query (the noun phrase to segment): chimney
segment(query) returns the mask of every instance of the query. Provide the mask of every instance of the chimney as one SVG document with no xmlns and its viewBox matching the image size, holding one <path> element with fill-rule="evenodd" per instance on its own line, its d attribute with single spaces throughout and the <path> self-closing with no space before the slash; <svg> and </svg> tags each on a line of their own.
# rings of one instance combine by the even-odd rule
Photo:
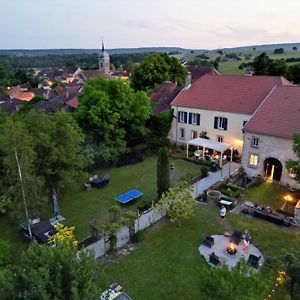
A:
<svg viewBox="0 0 300 300">
<path fill-rule="evenodd" d="M 185 81 L 185 85 L 184 89 L 189 89 L 191 85 L 192 77 L 191 73 L 189 71 L 188 74 L 187 73 Z"/>
</svg>

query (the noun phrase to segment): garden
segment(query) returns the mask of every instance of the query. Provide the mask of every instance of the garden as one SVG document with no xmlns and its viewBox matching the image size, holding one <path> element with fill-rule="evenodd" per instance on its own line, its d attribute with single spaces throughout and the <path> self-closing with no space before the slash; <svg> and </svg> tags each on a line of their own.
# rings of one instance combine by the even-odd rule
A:
<svg viewBox="0 0 300 300">
<path fill-rule="evenodd" d="M 110 183 L 105 187 L 101 189 L 94 188 L 90 191 L 86 191 L 84 187 L 84 178 L 77 188 L 64 193 L 59 200 L 61 213 L 66 219 L 65 223 L 76 228 L 76 236 L 79 241 L 89 235 L 89 223 L 92 219 L 97 218 L 98 222 L 104 224 L 109 222 L 109 210 L 113 204 L 116 204 L 115 197 L 129 190 L 134 188 L 143 192 L 143 198 L 129 207 L 139 206 L 139 201 L 146 203 L 150 203 L 157 198 L 156 175 L 156 170 L 157 156 L 147 156 L 143 162 L 133 165 L 124 166 L 119 168 L 108 168 L 93 172 L 93 174 L 98 174 L 99 176 L 108 175 L 110 179 Z M 1 216 L 0 221 L 1 227 L 0 238 L 9 240 L 14 247 L 13 248 L 18 254 L 27 244 L 19 232 L 18 224 L 16 224 L 14 220 L 7 216 Z M 174 170 L 170 171 L 170 177 L 172 186 L 179 181 L 190 179 L 201 174 L 200 166 L 180 159 L 176 160 L 171 159 L 169 163 L 174 163 Z M 49 204 L 48 213 L 44 217 L 50 217 L 52 209 Z"/>
</svg>

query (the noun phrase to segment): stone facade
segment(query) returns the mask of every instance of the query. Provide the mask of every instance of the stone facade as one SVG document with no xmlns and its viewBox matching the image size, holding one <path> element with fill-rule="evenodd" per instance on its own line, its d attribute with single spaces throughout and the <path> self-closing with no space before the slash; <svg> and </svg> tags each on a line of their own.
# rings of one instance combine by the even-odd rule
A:
<svg viewBox="0 0 300 300">
<path fill-rule="evenodd" d="M 288 185 L 295 188 L 300 188 L 300 184 L 296 181 L 290 176 L 288 171 L 285 167 L 286 161 L 290 159 L 297 160 L 297 158 L 293 150 L 293 140 L 289 139 L 285 139 L 277 137 L 260 134 L 245 132 L 244 135 L 243 151 L 242 160 L 242 166 L 249 177 L 255 177 L 260 176 L 264 177 L 264 163 L 267 158 L 274 158 L 280 161 L 282 165 L 282 171 L 281 178 L 279 183 L 282 185 Z M 258 156 L 257 165 L 258 166 L 250 165 L 250 155 Z M 257 138 L 257 145 L 253 145 L 253 140 Z"/>
</svg>

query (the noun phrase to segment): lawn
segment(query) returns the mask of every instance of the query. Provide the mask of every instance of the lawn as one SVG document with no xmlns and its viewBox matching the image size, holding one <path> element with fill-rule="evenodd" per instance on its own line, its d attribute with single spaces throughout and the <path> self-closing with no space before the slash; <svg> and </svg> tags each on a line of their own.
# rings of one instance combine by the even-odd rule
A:
<svg viewBox="0 0 300 300">
<path fill-rule="evenodd" d="M 285 202 L 284 196 L 290 195 L 296 200 L 297 197 L 292 193 L 288 192 L 285 188 L 279 185 L 266 182 L 263 183 L 249 189 L 245 190 L 245 195 L 246 199 L 254 203 L 260 204 L 265 206 L 269 206 L 275 209 L 281 209 Z M 296 202 L 293 202 L 285 208 L 288 212 L 293 213 L 293 208 Z"/>
<path fill-rule="evenodd" d="M 67 218 L 66 223 L 71 226 L 75 226 L 77 239 L 80 240 L 88 236 L 89 232 L 89 221 L 96 217 L 100 223 L 104 223 L 108 222 L 108 209 L 117 202 L 113 199 L 120 194 L 134 188 L 141 190 L 144 194 L 143 199 L 150 202 L 156 198 L 156 156 L 149 156 L 142 162 L 138 164 L 117 168 L 112 168 L 99 171 L 97 175 L 109 175 L 110 179 L 110 183 L 107 187 L 100 189 L 93 189 L 88 192 L 84 190 L 83 186 L 84 180 L 78 190 L 71 190 L 60 197 L 59 202 L 62 215 Z M 23 239 L 18 230 L 18 222 L 11 223 L 8 217 L 0 217 L 0 223 L 1 227 L 0 238 L 9 240 L 12 245 L 17 254 L 25 247 L 27 243 Z M 194 176 L 200 175 L 200 166 L 183 160 L 175 160 L 175 168 L 170 175 L 172 184 L 174 184 L 187 175 Z M 49 212 L 52 211 L 49 204 Z M 174 162 L 171 159 L 170 163 Z"/>
<path fill-rule="evenodd" d="M 217 234 L 229 230 L 237 229 L 243 231 L 248 228 L 251 234 L 253 242 L 261 249 L 267 260 L 262 271 L 269 280 L 274 280 L 274 266 L 271 262 L 272 257 L 278 255 L 283 248 L 298 247 L 300 240 L 299 236 L 285 229 L 269 223 L 255 219 L 249 219 L 231 214 L 226 218 L 225 226 L 219 225 L 218 211 L 215 207 L 198 204 L 196 214 L 192 219 L 185 222 L 181 229 L 164 220 L 146 231 L 144 239 L 132 253 L 118 258 L 118 263 L 111 263 L 103 267 L 103 289 L 112 282 L 119 282 L 133 299 L 149 300 L 154 299 L 204 299 L 200 287 L 201 276 L 200 278 L 201 268 L 209 267 L 199 253 L 198 248 L 203 237 L 207 234 Z"/>
</svg>

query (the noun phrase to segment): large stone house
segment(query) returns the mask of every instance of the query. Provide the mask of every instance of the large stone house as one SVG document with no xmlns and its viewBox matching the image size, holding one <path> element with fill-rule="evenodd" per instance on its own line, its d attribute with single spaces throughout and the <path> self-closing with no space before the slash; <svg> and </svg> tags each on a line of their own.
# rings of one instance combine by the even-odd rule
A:
<svg viewBox="0 0 300 300">
<path fill-rule="evenodd" d="M 170 138 L 172 142 L 185 144 L 190 140 L 198 137 L 202 132 L 206 132 L 206 134 L 211 140 L 229 144 L 241 154 L 243 147 L 243 135 L 242 128 L 251 117 L 258 107 L 276 86 L 287 85 L 292 84 L 284 78 L 279 76 L 235 76 L 213 75 L 204 75 L 190 85 L 181 90 L 171 104 L 174 114 L 174 118 L 170 134 Z"/>
<path fill-rule="evenodd" d="M 288 185 L 300 189 L 300 185 L 294 179 L 294 174 L 285 168 L 285 164 L 288 159 L 296 160 L 298 159 L 293 151 L 293 135 L 300 132 L 300 87 L 284 86 L 277 86 L 262 103 L 244 127 L 244 147 L 242 159 L 242 166 L 249 177 L 254 177 L 261 176 L 266 179 L 272 181 L 276 181 L 283 185 Z"/>
</svg>

